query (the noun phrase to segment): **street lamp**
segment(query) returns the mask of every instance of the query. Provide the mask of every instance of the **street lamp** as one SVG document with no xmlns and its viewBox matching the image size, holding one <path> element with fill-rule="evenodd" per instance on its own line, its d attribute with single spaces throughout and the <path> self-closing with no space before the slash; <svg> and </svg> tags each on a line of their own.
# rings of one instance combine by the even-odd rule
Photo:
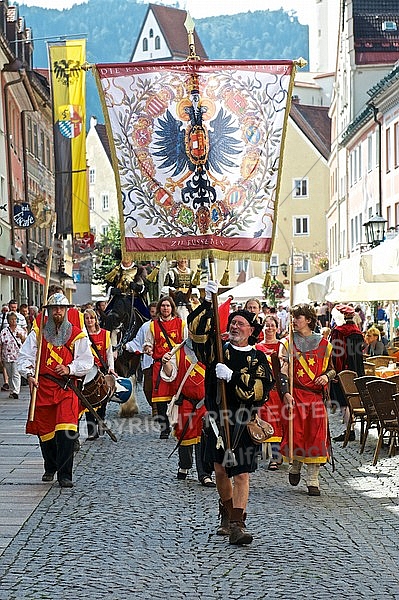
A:
<svg viewBox="0 0 399 600">
<path fill-rule="evenodd" d="M 273 264 L 271 265 L 270 266 L 270 271 L 271 275 L 273 278 L 274 279 L 277 277 L 278 273 L 279 265 Z"/>
<path fill-rule="evenodd" d="M 367 243 L 374 247 L 378 246 L 384 240 L 385 236 L 385 226 L 387 222 L 384 218 L 379 215 L 374 216 L 370 218 L 371 219 L 362 226 L 365 226 Z"/>
</svg>

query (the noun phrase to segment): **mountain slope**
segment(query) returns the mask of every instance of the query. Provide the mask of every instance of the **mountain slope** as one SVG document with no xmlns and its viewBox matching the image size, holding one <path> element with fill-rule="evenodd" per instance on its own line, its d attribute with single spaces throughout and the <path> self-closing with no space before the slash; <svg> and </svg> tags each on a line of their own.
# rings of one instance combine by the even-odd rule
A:
<svg viewBox="0 0 399 600">
<path fill-rule="evenodd" d="M 35 46 L 34 55 L 34 67 L 48 67 L 47 42 L 60 36 L 87 37 L 87 60 L 92 63 L 128 61 L 144 18 L 148 6 L 133 0 L 120 0 L 113 2 L 106 0 L 89 0 L 88 4 L 75 5 L 70 9 L 61 10 L 30 7 L 20 4 L 19 15 L 24 17 L 26 26 L 32 28 Z M 195 23 L 197 31 L 210 59 L 292 59 L 302 56 L 308 60 L 308 27 L 300 24 L 297 19 L 281 10 L 275 11 L 259 11 L 199 19 Z M 89 73 L 87 77 L 87 116 L 96 115 L 100 122 L 103 120 L 98 95 L 93 77 Z"/>
</svg>

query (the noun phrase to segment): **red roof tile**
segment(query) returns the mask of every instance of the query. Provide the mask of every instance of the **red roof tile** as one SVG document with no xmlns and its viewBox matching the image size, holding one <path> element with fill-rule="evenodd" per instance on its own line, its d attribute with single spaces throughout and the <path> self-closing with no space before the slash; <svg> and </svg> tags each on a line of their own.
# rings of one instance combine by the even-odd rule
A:
<svg viewBox="0 0 399 600">
<path fill-rule="evenodd" d="M 327 107 L 308 105 L 303 105 L 294 101 L 291 105 L 290 116 L 297 125 L 306 136 L 322 155 L 325 159 L 329 158 L 331 146 L 331 120 L 328 114 L 329 108 Z"/>
</svg>

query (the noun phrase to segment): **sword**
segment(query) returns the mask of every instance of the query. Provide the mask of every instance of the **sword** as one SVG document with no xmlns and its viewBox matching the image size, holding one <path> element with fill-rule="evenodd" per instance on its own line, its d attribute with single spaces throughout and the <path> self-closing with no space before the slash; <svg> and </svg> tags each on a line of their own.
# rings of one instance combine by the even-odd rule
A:
<svg viewBox="0 0 399 600">
<path fill-rule="evenodd" d="M 208 415 L 210 424 L 215 435 L 217 439 L 216 445 L 216 449 L 221 449 L 219 448 L 225 449 L 224 442 L 219 430 L 218 426 L 214 418 L 210 415 Z"/>
</svg>

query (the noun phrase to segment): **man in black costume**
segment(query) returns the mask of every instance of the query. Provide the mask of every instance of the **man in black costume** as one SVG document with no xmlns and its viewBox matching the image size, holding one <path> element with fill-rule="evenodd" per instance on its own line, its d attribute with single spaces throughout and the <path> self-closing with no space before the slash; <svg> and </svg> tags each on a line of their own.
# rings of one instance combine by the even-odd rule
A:
<svg viewBox="0 0 399 600">
<path fill-rule="evenodd" d="M 245 528 L 246 509 L 249 493 L 249 474 L 256 470 L 261 447 L 253 442 L 248 433 L 246 425 L 254 411 L 266 401 L 268 394 L 274 383 L 266 355 L 253 347 L 261 327 L 256 320 L 256 315 L 245 310 L 239 310 L 230 314 L 228 321 L 229 340 L 223 348 L 223 363 L 217 363 L 215 349 L 215 331 L 211 298 L 211 294 L 217 292 L 217 283 L 209 281 L 205 289 L 205 301 L 188 316 L 188 325 L 196 354 L 203 363 L 210 366 L 206 369 L 205 382 L 206 393 L 205 404 L 213 422 L 211 427 L 207 428 L 204 460 L 214 464 L 217 488 L 219 493 L 219 510 L 221 521 L 217 535 L 229 535 L 230 544 L 240 545 L 252 543 L 253 536 Z M 225 451 L 219 444 L 219 433 L 222 428 L 218 389 L 218 380 L 225 380 L 229 416 L 231 445 L 237 464 L 230 467 L 225 466 Z"/>
</svg>

